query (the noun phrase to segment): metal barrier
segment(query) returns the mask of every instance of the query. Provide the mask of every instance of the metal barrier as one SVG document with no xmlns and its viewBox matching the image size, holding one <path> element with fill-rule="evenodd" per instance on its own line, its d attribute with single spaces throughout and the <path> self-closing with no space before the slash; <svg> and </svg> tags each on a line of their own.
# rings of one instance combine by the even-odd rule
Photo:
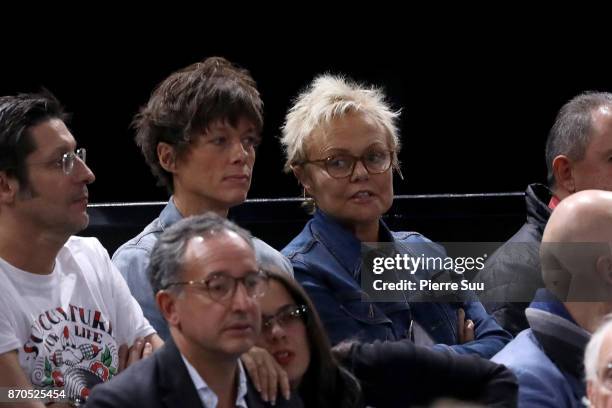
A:
<svg viewBox="0 0 612 408">
<path fill-rule="evenodd" d="M 465 241 L 505 241 L 521 226 L 525 219 L 524 192 L 506 192 L 504 193 L 406 195 L 396 195 L 392 209 L 383 217 L 391 229 L 417 231 L 436 241 L 456 242 Z M 272 198 L 270 199 L 250 199 L 230 211 L 229 217 L 258 237 L 280 250 L 299 232 L 310 217 L 301 206 L 303 198 Z M 161 212 L 166 202 L 140 202 L 138 203 L 106 203 L 89 205 L 90 226 L 79 235 L 98 237 L 111 254 L 119 245 L 136 235 Z"/>
</svg>

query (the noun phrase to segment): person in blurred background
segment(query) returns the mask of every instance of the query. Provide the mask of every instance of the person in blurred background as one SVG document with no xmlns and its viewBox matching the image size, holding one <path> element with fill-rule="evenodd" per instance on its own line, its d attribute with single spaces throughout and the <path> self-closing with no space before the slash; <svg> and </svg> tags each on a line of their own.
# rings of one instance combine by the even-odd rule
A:
<svg viewBox="0 0 612 408">
<path fill-rule="evenodd" d="M 550 215 L 559 202 L 577 191 L 592 189 L 612 191 L 612 167 L 610 163 L 610 152 L 612 148 L 612 94 L 604 92 L 585 92 L 574 97 L 561 108 L 548 135 L 545 155 L 548 172 L 547 185 L 536 183 L 529 185 L 525 194 L 527 220 L 520 230 L 487 259 L 484 269 L 479 273 L 474 282 L 484 284 L 484 291 L 478 294 L 487 311 L 495 317 L 501 326 L 515 336 L 521 331 L 529 327 L 525 311 L 538 289 L 545 287 L 542 279 L 539 250 L 543 232 Z"/>
</svg>

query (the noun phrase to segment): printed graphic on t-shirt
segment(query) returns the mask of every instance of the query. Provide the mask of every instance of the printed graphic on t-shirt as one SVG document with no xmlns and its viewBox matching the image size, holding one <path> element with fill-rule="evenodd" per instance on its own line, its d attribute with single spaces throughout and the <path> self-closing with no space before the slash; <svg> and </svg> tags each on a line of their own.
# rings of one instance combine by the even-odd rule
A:
<svg viewBox="0 0 612 408">
<path fill-rule="evenodd" d="M 74 400 L 85 400 L 89 394 L 91 387 L 98 383 L 107 381 L 117 373 L 119 359 L 117 345 L 112 333 L 112 326 L 107 318 L 99 311 L 84 308 L 70 304 L 67 308 L 58 307 L 41 313 L 32 324 L 30 337 L 19 354 L 22 367 L 29 367 L 30 379 L 35 386 L 48 387 L 64 387 L 67 395 Z"/>
</svg>

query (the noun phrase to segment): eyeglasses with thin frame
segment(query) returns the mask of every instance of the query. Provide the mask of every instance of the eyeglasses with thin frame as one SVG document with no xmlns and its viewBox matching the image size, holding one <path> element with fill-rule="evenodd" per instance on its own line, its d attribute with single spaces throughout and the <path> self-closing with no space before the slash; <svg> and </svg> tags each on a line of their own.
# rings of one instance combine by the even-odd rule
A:
<svg viewBox="0 0 612 408">
<path fill-rule="evenodd" d="M 71 174 L 74 168 L 74 163 L 77 158 L 81 160 L 85 165 L 86 161 L 86 148 L 79 148 L 74 152 L 70 152 L 63 154 L 61 161 L 62 168 L 63 172 L 67 175 Z"/>
<path fill-rule="evenodd" d="M 306 319 L 308 309 L 306 305 L 292 305 L 288 305 L 282 308 L 275 314 L 271 316 L 262 316 L 262 330 L 265 334 L 271 332 L 274 325 L 276 324 L 284 328 L 297 321 Z"/>
<path fill-rule="evenodd" d="M 174 286 L 190 286 L 202 291 L 212 300 L 221 303 L 225 303 L 233 298 L 237 288 L 238 283 L 242 282 L 248 296 L 252 298 L 258 298 L 264 295 L 268 287 L 268 275 L 264 270 L 258 270 L 260 271 L 248 273 L 243 277 L 239 278 L 235 278 L 225 273 L 214 273 L 201 280 L 196 280 L 172 282 L 166 285 L 163 289 L 165 290 Z"/>
<path fill-rule="evenodd" d="M 301 164 L 315 164 L 320 166 L 332 177 L 338 179 L 346 178 L 352 176 L 356 163 L 361 162 L 369 174 L 380 174 L 388 171 L 393 163 L 393 157 L 394 151 L 390 150 L 369 150 L 359 157 L 348 154 L 339 154 L 330 156 L 323 159 L 313 160 L 306 160 Z"/>
<path fill-rule="evenodd" d="M 71 175 L 73 170 L 75 162 L 77 158 L 81 160 L 85 165 L 86 161 L 86 148 L 79 148 L 74 152 L 70 152 L 64 153 L 60 159 L 56 161 L 52 162 L 32 163 L 28 163 L 31 165 L 41 165 L 54 164 L 61 169 L 65 175 Z"/>
</svg>

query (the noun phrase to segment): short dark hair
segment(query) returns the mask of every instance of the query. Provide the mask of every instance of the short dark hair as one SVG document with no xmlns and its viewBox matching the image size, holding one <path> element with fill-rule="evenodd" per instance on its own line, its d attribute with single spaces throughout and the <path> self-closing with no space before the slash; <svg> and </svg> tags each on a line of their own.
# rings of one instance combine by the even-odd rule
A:
<svg viewBox="0 0 612 408">
<path fill-rule="evenodd" d="M 283 272 L 269 271 L 268 276 L 270 280 L 275 280 L 285 288 L 295 303 L 307 306 L 307 312 L 304 320 L 306 328 L 306 333 L 310 354 L 310 363 L 299 386 L 299 393 L 306 407 L 314 406 L 325 408 L 345 408 L 359 406 L 362 401 L 361 390 L 359 383 L 352 374 L 340 365 L 332 354 L 331 347 L 327 334 L 313 303 L 299 283 Z"/>
<path fill-rule="evenodd" d="M 254 246 L 251 234 L 234 223 L 212 212 L 208 212 L 203 214 L 182 219 L 171 226 L 160 235 L 152 251 L 148 269 L 150 281 L 154 294 L 165 288 L 171 283 L 179 280 L 184 264 L 184 256 L 187 245 L 191 238 L 198 236 L 204 236 L 213 232 L 229 231 L 238 234 L 254 251 Z"/>
<path fill-rule="evenodd" d="M 28 174 L 25 165 L 25 158 L 36 149 L 30 133 L 31 128 L 51 119 L 60 119 L 65 122 L 69 118 L 60 102 L 48 90 L 44 89 L 37 93 L 23 93 L 13 96 L 0 96 L 0 171 L 5 171 L 8 175 L 16 178 L 22 186 L 28 186 Z"/>
<path fill-rule="evenodd" d="M 221 57 L 211 57 L 173 73 L 159 84 L 153 92 L 148 102 L 134 118 L 133 125 L 137 131 L 135 139 L 159 184 L 167 187 L 171 194 L 174 189 L 172 175 L 160 165 L 157 153 L 157 147 L 160 142 L 168 143 L 176 148 L 178 154 L 182 154 L 198 134 L 207 129 L 212 122 L 219 120 L 226 120 L 233 126 L 237 126 L 239 119 L 245 117 L 254 123 L 259 134 L 263 127 L 263 104 L 255 82 L 248 71 L 238 67 Z"/>
<path fill-rule="evenodd" d="M 574 160 L 581 160 L 584 156 L 587 147 L 591 139 L 593 127 L 592 118 L 593 112 L 601 106 L 608 106 L 612 107 L 612 93 L 587 91 L 576 96 L 566 103 L 560 110 L 550 131 L 547 139 L 545 152 L 547 169 L 547 180 L 549 187 L 553 188 L 555 185 L 553 166 L 553 162 L 556 156 L 564 155 Z"/>
</svg>

